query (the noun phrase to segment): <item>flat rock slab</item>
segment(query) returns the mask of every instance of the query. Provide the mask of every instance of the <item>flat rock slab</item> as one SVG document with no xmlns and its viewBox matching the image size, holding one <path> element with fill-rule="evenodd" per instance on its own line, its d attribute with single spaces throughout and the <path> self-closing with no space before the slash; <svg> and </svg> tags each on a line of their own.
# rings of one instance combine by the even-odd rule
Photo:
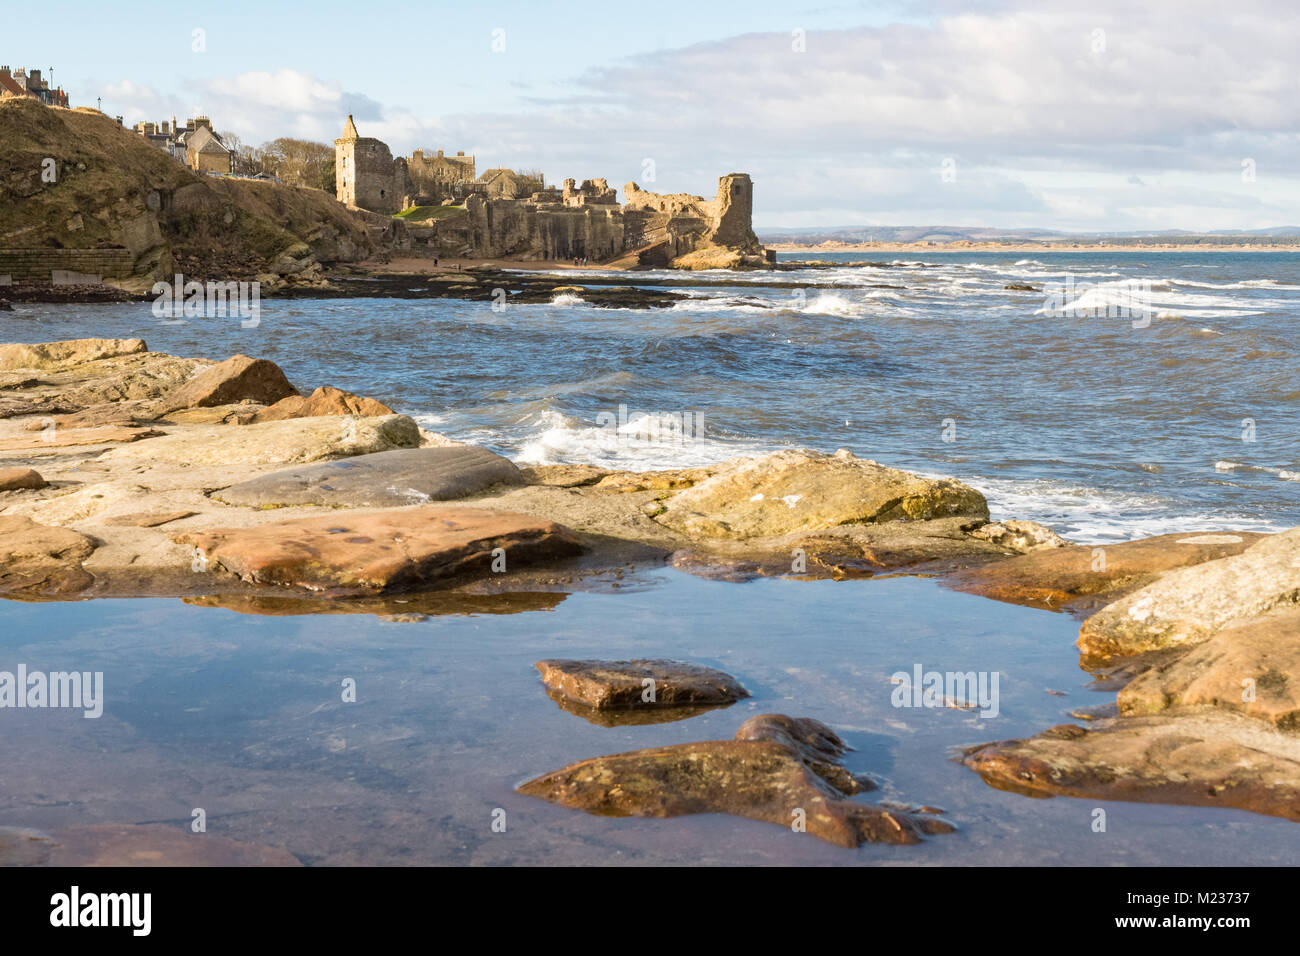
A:
<svg viewBox="0 0 1300 956">
<path fill-rule="evenodd" d="M 84 339 L 34 344 L 10 344 L 0 345 L 0 370 L 27 369 L 56 370 L 96 360 L 148 351 L 146 344 L 141 338 L 127 339 Z"/>
<path fill-rule="evenodd" d="M 557 487 L 582 487 L 592 485 L 611 473 L 608 469 L 584 464 L 562 464 L 560 465 L 539 465 L 522 469 L 521 472 L 528 483 Z"/>
<path fill-rule="evenodd" d="M 1300 603 L 1300 527 L 1260 539 L 1239 554 L 1168 572 L 1155 581 L 1113 603 L 1083 622 L 1077 642 L 1085 659 L 1102 660 L 1205 641 L 1223 629 L 1267 613 L 1271 609 Z"/>
<path fill-rule="evenodd" d="M 86 536 L 67 528 L 42 525 L 24 516 L 0 515 L 0 593 L 19 593 L 49 595 L 75 593 L 83 590 L 93 582 L 92 576 L 82 568 L 82 562 L 95 551 L 95 542 Z"/>
<path fill-rule="evenodd" d="M 458 499 L 496 485 L 521 485 L 525 483 L 520 471 L 511 461 L 478 446 L 461 445 L 453 446 L 403 449 L 376 453 L 271 473 L 221 490 L 212 496 L 228 504 L 255 507 L 306 505 L 345 507 L 392 507 Z"/>
<path fill-rule="evenodd" d="M 20 490 L 35 490 L 45 488 L 48 484 L 38 472 L 32 469 L 19 467 L 17 468 L 0 468 L 0 492 Z"/>
<path fill-rule="evenodd" d="M 989 508 L 982 494 L 957 480 L 926 478 L 884 466 L 841 450 L 832 455 L 792 449 L 756 459 L 736 459 L 719 467 L 715 474 L 655 504 L 648 513 L 660 523 L 692 538 L 748 538 L 771 537 L 850 524 L 929 519 L 958 516 L 987 521 Z"/>
<path fill-rule="evenodd" d="M 1240 553 L 1266 536 L 1244 532 L 1200 532 L 1162 535 L 1129 542 L 1098 546 L 1076 545 L 1039 550 L 951 575 L 943 583 L 954 589 L 1012 603 L 1054 610 L 1088 608 L 1148 584 L 1163 573 Z"/>
<path fill-rule="evenodd" d="M 376 418 L 354 419 L 322 418 L 291 420 L 243 426 L 228 425 L 192 426 L 136 446 L 129 446 L 109 451 L 101 460 L 110 464 L 133 463 L 149 464 L 160 463 L 170 466 L 291 464 L 417 447 L 421 440 L 417 424 L 404 414 Z"/>
<path fill-rule="evenodd" d="M 103 519 L 102 524 L 112 526 L 151 528 L 192 516 L 197 513 L 189 510 L 176 511 L 161 513 L 152 513 L 146 512 L 114 515 Z"/>
<path fill-rule="evenodd" d="M 570 531 L 551 522 L 525 515 L 455 506 L 432 506 L 425 508 L 299 519 L 247 527 L 177 535 L 176 542 L 194 545 L 204 556 L 208 567 L 219 566 L 248 582 L 328 592 L 341 596 L 372 594 L 437 587 L 463 575 L 492 575 L 493 550 L 503 549 L 506 569 L 575 556 L 584 550 Z"/>
<path fill-rule="evenodd" d="M 100 825 L 68 829 L 50 834 L 48 862 L 51 866 L 83 867 L 124 866 L 130 867 L 151 866 L 183 867 L 194 866 L 260 866 L 297 867 L 303 864 L 294 855 L 283 849 L 238 841 L 208 833 L 194 834 L 186 827 L 157 824 Z"/>
<path fill-rule="evenodd" d="M 548 690 L 586 707 L 598 710 L 670 710 L 690 705 L 726 705 L 748 696 L 748 691 L 729 674 L 704 666 L 668 660 L 649 659 L 617 661 L 547 659 L 535 663 Z"/>
<path fill-rule="evenodd" d="M 1259 718 L 1287 731 L 1300 730 L 1300 605 L 1278 609 L 1241 625 L 1221 631 L 1207 641 L 1193 647 L 1172 662 L 1157 665 L 1130 682 L 1118 693 L 1118 710 L 1126 716 L 1155 714 L 1180 706 L 1207 705 L 1231 710 Z"/>
<path fill-rule="evenodd" d="M 144 427 L 129 427 L 120 426 L 93 428 L 53 428 L 47 433 L 28 436 L 0 439 L 0 451 L 37 451 L 67 447 L 133 442 L 143 439 L 161 436 L 163 432 Z"/>
<path fill-rule="evenodd" d="M 1132 717 L 1100 722 L 1097 730 L 1064 723 L 1028 739 L 1007 740 L 971 748 L 962 761 L 994 788 L 1033 797 L 1060 796 L 1153 803 L 1231 807 L 1300 821 L 1300 740 L 1248 717 L 1202 709 L 1173 716 Z"/>
<path fill-rule="evenodd" d="M 788 827 L 802 819 L 807 833 L 838 846 L 853 848 L 867 842 L 916 844 L 924 833 L 952 832 L 949 823 L 932 817 L 890 810 L 849 800 L 850 795 L 870 787 L 838 764 L 846 745 L 827 727 L 812 719 L 763 714 L 744 723 L 733 740 L 680 744 L 585 760 L 523 784 L 518 792 L 601 816 L 665 818 L 698 813 L 726 813 Z"/>
</svg>

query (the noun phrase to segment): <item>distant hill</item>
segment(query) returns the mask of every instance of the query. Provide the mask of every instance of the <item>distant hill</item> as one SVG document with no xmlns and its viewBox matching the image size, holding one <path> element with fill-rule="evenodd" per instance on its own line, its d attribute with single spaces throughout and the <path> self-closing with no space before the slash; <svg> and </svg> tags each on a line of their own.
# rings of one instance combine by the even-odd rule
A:
<svg viewBox="0 0 1300 956">
<path fill-rule="evenodd" d="M 1121 245 L 1126 240 L 1158 238 L 1168 242 L 1193 244 L 1211 240 L 1216 237 L 1231 237 L 1236 241 L 1252 238 L 1271 239 L 1300 238 L 1300 227 L 1284 226 L 1253 230 L 1223 230 L 1213 233 L 1201 233 L 1182 230 L 1099 232 L 1074 233 L 1039 229 L 1001 229 L 993 227 L 905 226 L 843 226 L 793 229 L 756 229 L 759 239 L 765 243 L 815 244 L 825 242 L 859 243 L 876 242 L 890 243 L 931 242 L 942 243 L 959 241 L 1016 243 L 1027 241 L 1064 240 L 1114 241 Z"/>
<path fill-rule="evenodd" d="M 376 247 L 363 214 L 352 213 L 327 192 L 272 183 L 195 174 L 163 151 L 94 109 L 54 109 L 27 97 L 0 100 L 0 249 L 129 249 L 130 275 L 117 277 L 119 284 L 135 291 L 146 290 L 154 280 L 182 271 L 188 278 L 234 280 L 269 274 L 310 276 L 315 262 L 354 261 L 373 255 Z"/>
</svg>

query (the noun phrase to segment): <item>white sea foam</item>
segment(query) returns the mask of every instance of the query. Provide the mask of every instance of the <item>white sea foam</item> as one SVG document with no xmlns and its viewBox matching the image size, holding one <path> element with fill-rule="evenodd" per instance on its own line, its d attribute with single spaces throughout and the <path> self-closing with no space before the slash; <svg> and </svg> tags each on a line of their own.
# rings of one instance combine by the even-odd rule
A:
<svg viewBox="0 0 1300 956">
<path fill-rule="evenodd" d="M 862 304 L 851 300 L 845 296 L 837 293 L 822 293 L 808 300 L 806 305 L 801 311 L 806 314 L 831 315 L 849 317 L 854 317 L 862 315 L 864 311 Z"/>
<path fill-rule="evenodd" d="M 567 416 L 555 410 L 547 410 L 537 416 L 532 429 L 513 457 L 521 464 L 546 464 L 579 463 L 605 467 L 644 470 L 690 467 L 712 464 L 740 455 L 763 455 L 773 448 L 752 443 L 728 440 L 711 435 L 706 421 L 702 436 L 682 427 L 674 412 L 632 413 L 626 422 L 616 427 L 603 426 Z"/>
<path fill-rule="evenodd" d="M 1051 527 L 1071 541 L 1083 544 L 1114 542 L 1161 534 L 1211 530 L 1276 532 L 1284 529 L 1282 525 L 1260 519 L 1211 513 L 1190 513 L 1170 511 L 1172 503 L 1156 495 L 1075 486 L 1048 479 L 1017 479 L 973 477 L 962 479 L 982 491 L 988 498 L 992 520 L 1024 519 L 1038 521 Z"/>
</svg>

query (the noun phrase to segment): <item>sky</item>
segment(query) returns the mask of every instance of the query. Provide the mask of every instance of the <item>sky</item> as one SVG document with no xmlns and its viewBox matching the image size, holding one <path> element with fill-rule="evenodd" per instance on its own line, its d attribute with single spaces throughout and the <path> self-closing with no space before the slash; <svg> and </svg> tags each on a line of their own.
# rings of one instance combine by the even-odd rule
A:
<svg viewBox="0 0 1300 956">
<path fill-rule="evenodd" d="M 926 224 L 1085 231 L 1221 230 L 1300 225 L 1300 24 L 1292 0 L 1019 0 L 855 3 L 832 0 L 597 2 L 334 2 L 113 3 L 65 0 L 53 16 L 7 17 L 0 38 L 0 63 L 53 70 L 74 105 L 96 106 L 128 123 L 204 114 L 248 144 L 285 136 L 332 142 L 352 113 L 362 136 L 380 137 L 399 155 L 440 148 L 475 155 L 479 171 L 498 166 L 543 170 L 549 182 L 604 177 L 616 188 L 631 180 L 652 191 L 713 195 L 719 175 L 739 170 L 754 177 L 756 228 Z"/>
</svg>

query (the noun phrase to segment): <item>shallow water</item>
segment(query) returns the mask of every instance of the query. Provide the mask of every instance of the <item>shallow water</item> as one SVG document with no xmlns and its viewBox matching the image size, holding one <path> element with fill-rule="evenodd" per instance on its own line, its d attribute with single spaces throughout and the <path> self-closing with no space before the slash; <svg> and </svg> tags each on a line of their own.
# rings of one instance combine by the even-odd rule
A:
<svg viewBox="0 0 1300 956">
<path fill-rule="evenodd" d="M 1072 646 L 1078 625 L 1067 617 L 950 592 L 929 580 L 711 582 L 664 569 L 624 594 L 571 594 L 551 612 L 444 617 L 397 625 L 370 616 L 256 617 L 164 600 L 34 604 L 0 602 L 0 668 L 103 670 L 107 705 L 99 720 L 64 711 L 5 711 L 0 753 L 0 823 L 49 830 L 94 823 L 159 822 L 187 828 L 193 807 L 205 808 L 210 834 L 281 846 L 312 864 L 531 863 L 915 863 L 1206 864 L 1291 862 L 1300 848 L 1300 827 L 1243 812 L 1064 799 L 1036 800 L 994 790 L 951 758 L 953 747 L 1026 734 L 1068 719 L 1067 711 L 1114 698 L 1088 688 Z M 854 748 L 848 767 L 877 775 L 883 788 L 858 799 L 937 804 L 960 829 L 917 846 L 841 849 L 775 825 L 715 815 L 664 820 L 602 819 L 512 793 L 522 780 L 587 757 L 661 744 L 730 737 L 745 718 L 764 711 L 816 717 L 832 725 Z M 559 709 L 545 694 L 532 663 L 550 657 L 669 656 L 715 665 L 740 678 L 754 698 L 689 720 L 646 726 L 601 727 Z M 999 671 L 1000 714 L 986 720 L 967 710 L 893 708 L 891 674 L 919 663 L 927 670 Z M 347 676 L 357 680 L 357 703 L 342 703 L 340 687 Z M 1094 807 L 1107 810 L 1107 833 L 1091 831 Z M 506 832 L 491 830 L 495 809 L 505 810 Z"/>
<path fill-rule="evenodd" d="M 1074 619 L 946 591 L 932 580 L 710 582 L 665 569 L 629 581 L 620 593 L 572 593 L 549 610 L 451 615 L 400 625 L 370 615 L 254 616 L 167 600 L 0 604 L 0 669 L 104 671 L 107 702 L 100 720 L 61 710 L 0 712 L 0 825 L 53 830 L 96 823 L 161 822 L 187 828 L 193 807 L 206 809 L 210 833 L 287 848 L 308 863 L 1081 863 L 1206 864 L 1291 862 L 1300 846 L 1300 828 L 1238 811 L 1030 798 L 993 790 L 951 758 L 956 747 L 1033 733 L 1069 719 L 1069 710 L 1112 701 L 1077 666 Z M 5 321 L 7 341 L 142 335 L 154 350 L 221 359 L 237 351 L 276 360 L 299 385 L 329 384 L 379 398 L 432 428 L 528 460 L 671 468 L 791 446 L 845 447 L 895 466 L 963 478 L 988 493 L 996 516 L 1039 519 L 1084 542 L 1195 528 L 1284 528 L 1300 522 L 1300 407 L 1296 318 L 1300 311 L 1300 254 L 992 254 L 935 254 L 909 265 L 780 273 L 804 289 L 761 288 L 762 273 L 734 276 L 735 288 L 697 288 L 691 301 L 665 311 L 596 310 L 574 300 L 493 312 L 486 303 L 383 300 L 266 301 L 257 330 L 221 318 L 162 326 L 145 306 L 26 306 Z M 746 717 L 767 711 L 820 718 L 854 745 L 849 768 L 878 775 L 883 790 L 862 798 L 942 806 L 959 830 L 913 847 L 834 848 L 774 825 L 715 816 L 660 821 L 600 819 L 513 794 L 522 780 L 583 758 L 647 746 L 730 736 Z M 561 710 L 545 695 L 532 663 L 541 657 L 658 657 L 709 663 L 739 677 L 754 698 L 679 723 L 602 728 Z M 1003 290 L 1009 282 L 1062 282 L 1068 273 L 1078 283 L 1150 278 L 1157 318 L 1140 330 L 1126 316 L 1043 316 L 1044 295 Z M 999 672 L 1000 716 L 892 707 L 890 676 L 919 664 L 926 670 Z M 637 427 L 677 412 L 702 413 L 704 433 L 677 440 L 639 441 Z M 631 422 L 617 438 L 597 418 L 623 406 Z M 356 679 L 359 701 L 342 703 L 341 681 Z M 1108 811 L 1107 833 L 1091 830 L 1096 806 Z M 491 831 L 493 809 L 506 810 L 506 833 Z M 1244 418 L 1254 420 L 1254 442 L 1242 441 Z M 1076 287 L 1092 303 L 1115 295 Z M 956 441 L 943 441 L 945 419 L 953 419 Z"/>
</svg>

